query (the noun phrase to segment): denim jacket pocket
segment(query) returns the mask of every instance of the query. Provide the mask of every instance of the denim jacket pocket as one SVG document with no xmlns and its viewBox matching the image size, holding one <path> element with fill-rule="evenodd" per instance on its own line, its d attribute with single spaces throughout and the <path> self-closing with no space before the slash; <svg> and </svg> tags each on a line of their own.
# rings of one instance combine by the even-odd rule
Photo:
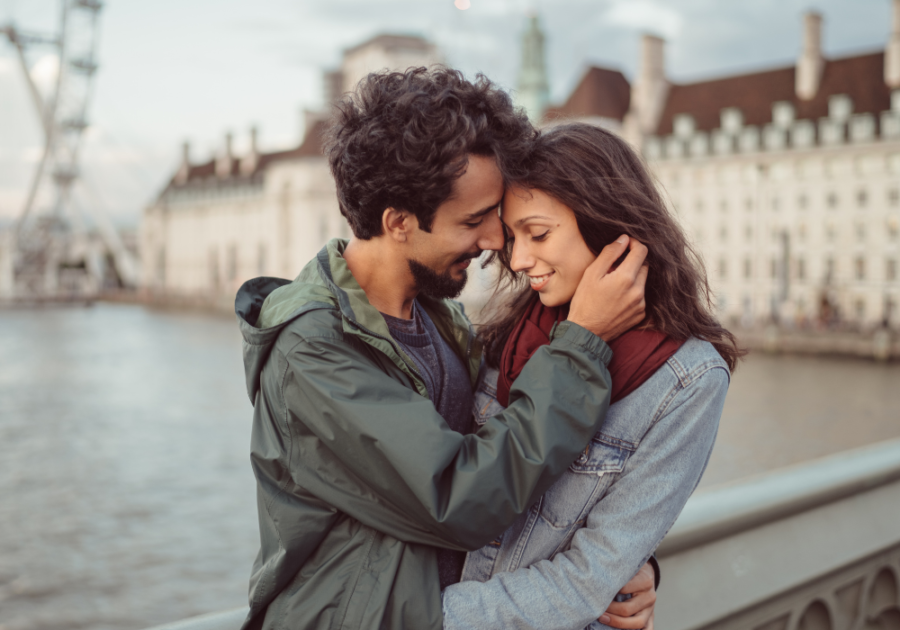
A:
<svg viewBox="0 0 900 630">
<path fill-rule="evenodd" d="M 473 413 L 475 421 L 478 426 L 484 425 L 487 419 L 502 412 L 505 408 L 497 401 L 496 382 L 498 372 L 492 368 L 485 368 L 479 378 L 474 395 L 474 404 Z"/>
<path fill-rule="evenodd" d="M 592 439 L 583 453 L 570 467 L 568 471 L 544 495 L 540 508 L 540 517 L 554 528 L 565 528 L 582 523 L 587 513 L 609 486 L 616 474 L 622 471 L 630 450 L 616 441 L 599 434 Z"/>
</svg>

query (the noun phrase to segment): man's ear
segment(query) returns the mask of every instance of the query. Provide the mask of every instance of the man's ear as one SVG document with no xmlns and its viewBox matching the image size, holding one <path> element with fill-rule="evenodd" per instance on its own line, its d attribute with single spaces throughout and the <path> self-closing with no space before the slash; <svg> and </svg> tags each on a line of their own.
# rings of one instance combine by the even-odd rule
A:
<svg viewBox="0 0 900 630">
<path fill-rule="evenodd" d="M 384 210 L 382 217 L 382 223 L 383 233 L 392 239 L 397 242 L 406 242 L 408 238 L 409 233 L 418 227 L 418 222 L 415 216 L 404 210 L 400 210 L 390 207 Z"/>
</svg>

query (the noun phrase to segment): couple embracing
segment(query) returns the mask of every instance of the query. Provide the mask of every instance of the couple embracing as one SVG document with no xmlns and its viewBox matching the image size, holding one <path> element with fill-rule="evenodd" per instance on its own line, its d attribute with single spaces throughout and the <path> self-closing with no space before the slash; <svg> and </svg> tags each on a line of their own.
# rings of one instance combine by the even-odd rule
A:
<svg viewBox="0 0 900 630">
<path fill-rule="evenodd" d="M 342 212 L 354 237 L 329 242 L 293 281 L 259 278 L 246 282 L 237 296 L 248 391 L 254 406 L 251 459 L 256 480 L 261 544 L 250 581 L 250 612 L 244 628 L 335 629 L 651 628 L 659 570 L 652 555 L 699 481 L 711 452 L 731 373 L 740 355 L 733 337 L 711 315 L 704 272 L 637 155 L 617 136 L 596 127 L 571 123 L 538 134 L 505 93 L 482 76 L 472 83 L 451 69 L 423 69 L 369 75 L 338 107 L 326 148 Z M 502 270 L 487 324 L 475 331 L 455 298 L 466 283 L 466 267 L 490 249 Z"/>
</svg>

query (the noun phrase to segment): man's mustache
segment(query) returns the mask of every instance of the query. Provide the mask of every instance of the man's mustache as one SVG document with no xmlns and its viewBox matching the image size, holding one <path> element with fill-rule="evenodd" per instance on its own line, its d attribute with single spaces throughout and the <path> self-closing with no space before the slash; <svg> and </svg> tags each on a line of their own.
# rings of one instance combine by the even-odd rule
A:
<svg viewBox="0 0 900 630">
<path fill-rule="evenodd" d="M 464 254 L 455 260 L 453 264 L 461 263 L 471 259 L 477 258 L 481 256 L 484 250 L 480 250 L 473 253 L 468 253 Z"/>
</svg>

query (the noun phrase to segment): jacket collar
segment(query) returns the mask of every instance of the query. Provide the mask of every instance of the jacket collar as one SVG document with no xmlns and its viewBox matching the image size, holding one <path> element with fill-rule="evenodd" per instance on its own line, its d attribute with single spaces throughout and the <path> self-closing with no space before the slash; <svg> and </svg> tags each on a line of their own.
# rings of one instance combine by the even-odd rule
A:
<svg viewBox="0 0 900 630">
<path fill-rule="evenodd" d="M 333 294 L 344 319 L 344 331 L 353 334 L 359 334 L 360 330 L 391 340 L 391 347 L 395 345 L 383 316 L 371 303 L 351 272 L 343 255 L 348 241 L 341 239 L 332 239 L 317 255 L 318 271 L 326 286 Z M 450 300 L 439 300 L 420 295 L 417 300 L 431 318 L 439 332 L 457 353 L 469 370 L 472 383 L 476 381 L 481 358 L 481 345 L 477 340 L 461 304 Z M 397 347 L 401 355 L 408 359 Z"/>
</svg>

